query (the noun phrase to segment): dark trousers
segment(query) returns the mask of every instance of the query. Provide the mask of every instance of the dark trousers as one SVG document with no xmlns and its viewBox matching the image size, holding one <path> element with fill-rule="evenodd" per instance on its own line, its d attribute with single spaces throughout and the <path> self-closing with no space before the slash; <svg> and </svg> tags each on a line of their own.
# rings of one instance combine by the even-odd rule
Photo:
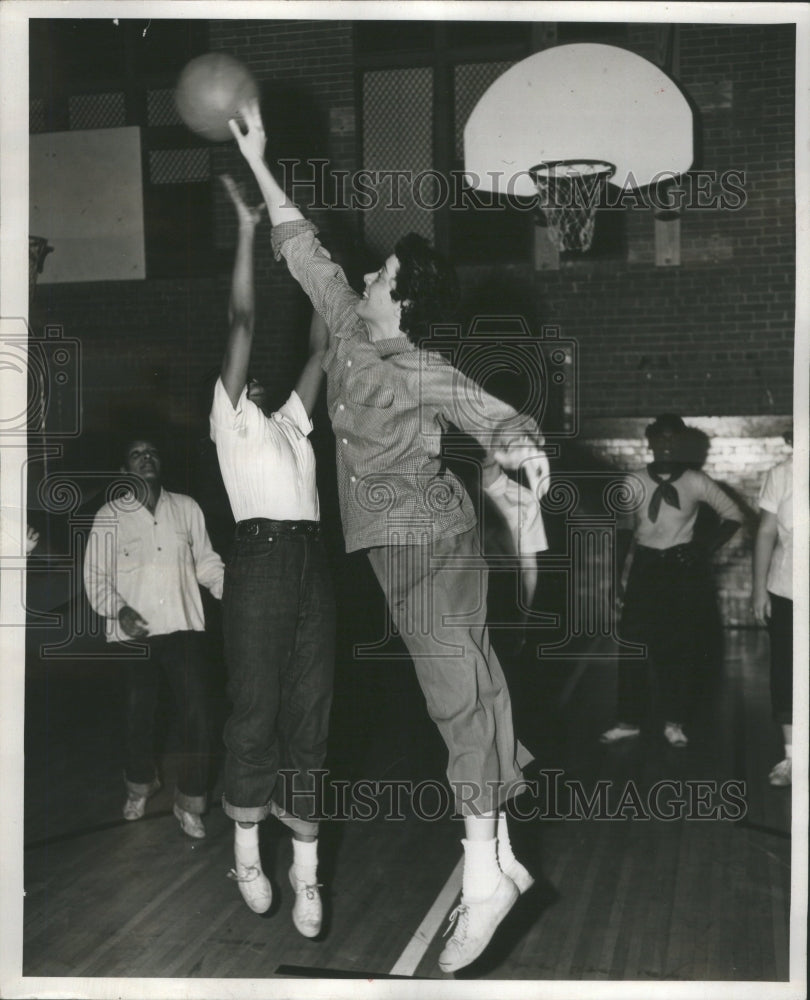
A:
<svg viewBox="0 0 810 1000">
<path fill-rule="evenodd" d="M 629 575 L 620 625 L 621 639 L 646 646 L 647 657 L 639 659 L 622 656 L 619 661 L 617 719 L 637 725 L 643 721 L 649 704 L 650 667 L 654 672 L 657 683 L 660 709 L 667 721 L 682 723 L 690 721 L 693 711 L 697 671 L 705 667 L 713 619 L 715 596 L 710 564 L 707 558 L 696 558 L 692 546 L 686 545 L 660 550 L 637 546 Z"/>
<path fill-rule="evenodd" d="M 768 629 L 770 640 L 770 688 L 773 719 L 780 724 L 792 724 L 793 662 L 793 604 L 792 600 L 769 593 L 771 604 L 771 616 L 768 623 Z"/>
<path fill-rule="evenodd" d="M 313 812 L 314 781 L 309 772 L 321 768 L 325 759 L 333 681 L 335 614 L 332 586 L 323 542 L 313 533 L 287 531 L 280 522 L 267 522 L 253 535 L 237 534 L 226 569 L 223 599 L 223 627 L 232 713 L 225 726 L 224 737 L 227 750 L 224 779 L 223 809 L 234 821 L 258 822 L 272 812 L 303 833 L 315 834 L 318 822 Z M 291 772 L 279 779 L 279 771 Z"/>
<path fill-rule="evenodd" d="M 209 730 L 207 704 L 206 662 L 203 645 L 204 633 L 192 631 L 181 631 L 166 635 L 150 636 L 144 640 L 149 649 L 148 660 L 129 660 L 127 667 L 127 757 L 124 776 L 131 791 L 144 794 L 156 775 L 154 756 L 156 711 L 162 675 L 167 678 L 178 708 L 181 749 L 176 798 L 181 806 L 191 812 L 201 813 L 205 806 L 209 760 Z"/>
</svg>

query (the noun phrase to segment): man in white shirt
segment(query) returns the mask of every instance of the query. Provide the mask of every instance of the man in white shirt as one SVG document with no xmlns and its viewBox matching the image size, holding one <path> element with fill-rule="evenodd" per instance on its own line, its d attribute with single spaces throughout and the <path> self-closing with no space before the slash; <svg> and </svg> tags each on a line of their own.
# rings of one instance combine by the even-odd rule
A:
<svg viewBox="0 0 810 1000">
<path fill-rule="evenodd" d="M 254 327 L 253 242 L 262 209 L 248 209 L 231 178 L 222 179 L 236 209 L 239 225 L 230 304 L 230 331 L 211 410 L 210 425 L 225 486 L 237 525 L 226 571 L 223 611 L 224 638 L 232 713 L 225 726 L 226 754 L 223 809 L 235 822 L 235 866 L 231 874 L 248 906 L 256 913 L 267 912 L 272 902 L 271 886 L 261 867 L 257 824 L 271 813 L 292 831 L 294 860 L 288 875 L 295 894 L 293 921 L 300 934 L 312 938 L 320 932 L 322 912 L 317 876 L 318 817 L 315 813 L 315 774 L 324 763 L 332 694 L 335 618 L 331 579 L 320 531 L 314 452 L 307 436 L 322 377 L 321 362 L 329 337 L 324 322 L 315 314 L 310 329 L 310 355 L 293 392 L 278 411 L 267 413 L 263 388 L 248 375 Z"/>
<path fill-rule="evenodd" d="M 173 810 L 184 832 L 195 839 L 206 836 L 201 816 L 206 807 L 209 745 L 206 663 L 202 640 L 205 624 L 199 585 L 207 587 L 218 600 L 222 595 L 224 566 L 208 539 L 202 511 L 191 497 L 167 491 L 161 486 L 161 462 L 158 450 L 150 440 L 134 439 L 127 444 L 122 470 L 140 478 L 142 487 L 102 506 L 96 515 L 88 541 L 84 565 L 84 584 L 91 607 L 105 620 L 106 641 L 117 644 L 135 640 L 147 646 L 146 658 L 127 658 L 127 752 L 125 779 L 128 793 L 122 814 L 128 821 L 142 818 L 147 800 L 161 786 L 154 763 L 154 725 L 161 675 L 167 676 L 182 718 L 179 728 L 184 740 Z"/>
</svg>

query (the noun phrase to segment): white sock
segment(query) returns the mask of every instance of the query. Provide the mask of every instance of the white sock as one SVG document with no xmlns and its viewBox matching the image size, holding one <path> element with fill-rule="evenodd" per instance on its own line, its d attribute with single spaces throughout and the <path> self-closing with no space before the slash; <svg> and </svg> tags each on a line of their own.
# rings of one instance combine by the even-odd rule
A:
<svg viewBox="0 0 810 1000">
<path fill-rule="evenodd" d="M 785 758 L 791 761 L 792 757 L 792 744 L 785 744 Z"/>
<path fill-rule="evenodd" d="M 502 871 L 507 873 L 512 867 L 518 863 L 513 853 L 509 837 L 506 815 L 504 811 L 500 811 L 498 816 L 497 839 L 498 860 Z"/>
<path fill-rule="evenodd" d="M 255 824 L 247 828 L 241 827 L 237 821 L 235 825 L 234 851 L 236 862 L 247 867 L 254 865 L 260 865 L 258 824 Z"/>
<path fill-rule="evenodd" d="M 494 836 L 491 840 L 462 840 L 465 855 L 462 885 L 463 896 L 467 899 L 482 900 L 489 898 L 496 890 L 501 874 L 497 858 L 497 840 Z"/>
<path fill-rule="evenodd" d="M 318 843 L 317 839 L 313 841 L 303 841 L 293 838 L 293 865 L 294 873 L 297 879 L 309 885 L 317 883 Z"/>
</svg>

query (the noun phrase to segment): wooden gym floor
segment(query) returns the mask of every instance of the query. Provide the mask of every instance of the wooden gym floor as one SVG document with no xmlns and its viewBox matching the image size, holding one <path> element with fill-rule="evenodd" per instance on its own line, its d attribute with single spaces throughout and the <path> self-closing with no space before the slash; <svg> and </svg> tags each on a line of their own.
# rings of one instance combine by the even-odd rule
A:
<svg viewBox="0 0 810 1000">
<path fill-rule="evenodd" d="M 539 663 L 532 648 L 509 652 L 510 636 L 497 636 L 516 706 L 518 732 L 537 758 L 526 774 L 536 784 L 519 802 L 530 818 L 512 822 L 512 844 L 536 876 L 536 885 L 513 909 L 482 958 L 454 978 L 505 980 L 779 981 L 788 979 L 790 885 L 790 789 L 771 789 L 766 774 L 781 752 L 769 705 L 766 637 L 758 630 L 727 630 L 719 675 L 706 687 L 688 748 L 676 752 L 664 742 L 657 724 L 628 744 L 604 748 L 596 738 L 612 720 L 615 665 L 595 658 Z M 327 821 L 321 831 L 321 869 L 326 916 L 322 937 L 308 942 L 292 928 L 287 873 L 291 850 L 285 830 L 272 819 L 262 824 L 262 856 L 277 895 L 270 913 L 261 918 L 248 910 L 227 873 L 232 864 L 232 825 L 219 807 L 221 754 L 216 757 L 206 839 L 197 843 L 184 836 L 172 814 L 173 736 L 170 724 L 162 758 L 164 785 L 139 823 L 122 820 L 121 749 L 123 686 L 116 664 L 101 660 L 44 662 L 32 653 L 27 664 L 23 972 L 26 977 L 332 978 L 407 977 L 450 980 L 436 966 L 447 918 L 459 891 L 460 823 L 449 816 L 420 821 L 405 807 L 403 817 Z M 348 622 L 342 636 L 328 766 L 332 780 L 443 780 L 444 749 L 428 719 L 408 660 L 380 658 L 371 662 L 352 656 Z M 665 778 L 672 793 L 709 796 L 692 809 L 711 809 L 719 795 L 695 782 L 743 782 L 745 807 L 727 819 L 643 818 L 653 785 Z M 643 809 L 628 818 L 585 817 L 569 807 L 572 782 L 589 794 L 606 781 L 611 810 L 635 790 Z M 215 683 L 212 703 L 220 726 L 225 702 Z M 557 771 L 557 800 L 550 799 L 549 783 Z"/>
</svg>

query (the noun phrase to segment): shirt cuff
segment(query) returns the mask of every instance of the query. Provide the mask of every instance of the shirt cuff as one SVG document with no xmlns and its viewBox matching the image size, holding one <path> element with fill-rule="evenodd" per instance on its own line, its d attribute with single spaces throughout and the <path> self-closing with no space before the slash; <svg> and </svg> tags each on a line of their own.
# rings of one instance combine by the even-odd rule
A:
<svg viewBox="0 0 810 1000">
<path fill-rule="evenodd" d="M 282 407 L 274 413 L 274 418 L 279 419 L 286 419 L 304 434 L 304 436 L 308 436 L 312 431 L 314 426 L 297 392 L 293 390 L 288 399 Z"/>
<path fill-rule="evenodd" d="M 282 255 L 282 247 L 287 241 L 304 233 L 310 231 L 317 234 L 318 229 L 309 219 L 301 219 L 282 223 L 272 229 L 271 236 L 271 244 L 275 260 L 280 262 Z"/>
</svg>

